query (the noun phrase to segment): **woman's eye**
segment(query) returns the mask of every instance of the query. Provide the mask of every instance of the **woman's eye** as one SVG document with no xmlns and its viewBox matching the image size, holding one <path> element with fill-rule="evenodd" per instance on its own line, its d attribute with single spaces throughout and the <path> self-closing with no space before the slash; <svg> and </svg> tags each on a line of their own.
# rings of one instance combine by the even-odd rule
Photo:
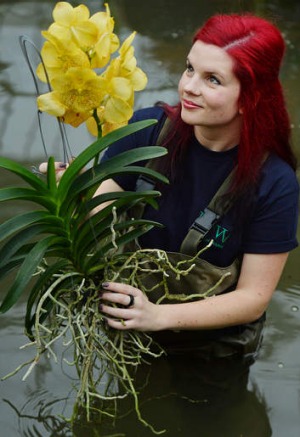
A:
<svg viewBox="0 0 300 437">
<path fill-rule="evenodd" d="M 194 71 L 192 66 L 188 61 L 186 64 L 186 71 L 189 72 L 193 72 Z"/>
<path fill-rule="evenodd" d="M 212 75 L 211 74 L 208 78 L 210 82 L 216 85 L 220 85 L 220 81 L 218 80 L 216 76 Z"/>
</svg>

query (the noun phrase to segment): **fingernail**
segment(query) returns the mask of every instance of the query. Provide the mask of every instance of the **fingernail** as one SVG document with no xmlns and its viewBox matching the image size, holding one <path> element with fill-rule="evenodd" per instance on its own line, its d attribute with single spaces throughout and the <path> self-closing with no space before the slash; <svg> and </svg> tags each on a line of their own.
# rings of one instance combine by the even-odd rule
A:
<svg viewBox="0 0 300 437">
<path fill-rule="evenodd" d="M 59 168 L 66 168 L 67 164 L 65 163 L 60 163 L 59 166 Z"/>
<path fill-rule="evenodd" d="M 108 288 L 109 286 L 109 282 L 106 282 L 102 283 L 102 288 Z"/>
</svg>

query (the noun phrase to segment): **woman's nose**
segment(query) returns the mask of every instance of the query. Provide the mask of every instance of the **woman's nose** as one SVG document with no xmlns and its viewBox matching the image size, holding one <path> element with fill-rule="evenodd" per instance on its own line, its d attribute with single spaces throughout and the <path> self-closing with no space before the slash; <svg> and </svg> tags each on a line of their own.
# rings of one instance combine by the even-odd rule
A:
<svg viewBox="0 0 300 437">
<path fill-rule="evenodd" d="M 184 85 L 184 91 L 187 93 L 197 95 L 201 94 L 201 84 L 199 79 L 194 76 L 193 76 L 186 81 Z"/>
</svg>

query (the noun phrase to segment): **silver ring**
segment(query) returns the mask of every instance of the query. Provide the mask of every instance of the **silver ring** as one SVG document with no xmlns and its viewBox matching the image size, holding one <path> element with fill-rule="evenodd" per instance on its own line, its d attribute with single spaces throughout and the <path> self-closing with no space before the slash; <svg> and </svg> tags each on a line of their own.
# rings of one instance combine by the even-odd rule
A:
<svg viewBox="0 0 300 437">
<path fill-rule="evenodd" d="M 127 308 L 128 308 L 134 305 L 134 296 L 130 294 L 128 295 L 130 299 L 130 300 L 128 304 L 127 305 L 123 305 Z"/>
</svg>

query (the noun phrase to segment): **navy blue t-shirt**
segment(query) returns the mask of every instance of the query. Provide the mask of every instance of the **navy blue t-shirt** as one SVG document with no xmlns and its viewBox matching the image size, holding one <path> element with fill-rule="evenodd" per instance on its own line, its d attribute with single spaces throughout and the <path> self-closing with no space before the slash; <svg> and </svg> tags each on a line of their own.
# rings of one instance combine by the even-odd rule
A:
<svg viewBox="0 0 300 437">
<path fill-rule="evenodd" d="M 289 165 L 275 155 L 270 155 L 263 166 L 259 184 L 247 216 L 240 223 L 235 212 L 242 211 L 245 205 L 237 205 L 223 217 L 207 236 L 207 240 L 214 239 L 213 246 L 204 252 L 202 257 L 208 261 L 218 266 L 223 267 L 230 265 L 236 257 L 246 253 L 266 254 L 288 252 L 297 246 L 296 234 L 298 215 L 298 204 L 299 188 L 295 173 Z M 193 137 L 190 141 L 186 154 L 180 165 L 180 175 L 167 187 L 163 189 L 163 194 L 159 199 L 159 209 L 156 210 L 149 206 L 145 209 L 143 217 L 160 222 L 165 227 L 161 228 L 154 228 L 140 238 L 139 242 L 143 248 L 157 248 L 169 251 L 179 251 L 181 244 L 191 225 L 208 204 L 236 163 L 238 146 L 223 152 L 212 151 L 204 147 Z M 130 122 L 148 119 L 157 119 L 158 123 L 121 140 L 109 147 L 102 158 L 102 162 L 123 151 L 133 148 L 147 146 L 155 144 L 164 119 L 164 110 L 158 106 L 137 111 Z M 134 191 L 138 175 L 123 175 L 114 178 L 116 182 L 125 190 Z"/>
</svg>

